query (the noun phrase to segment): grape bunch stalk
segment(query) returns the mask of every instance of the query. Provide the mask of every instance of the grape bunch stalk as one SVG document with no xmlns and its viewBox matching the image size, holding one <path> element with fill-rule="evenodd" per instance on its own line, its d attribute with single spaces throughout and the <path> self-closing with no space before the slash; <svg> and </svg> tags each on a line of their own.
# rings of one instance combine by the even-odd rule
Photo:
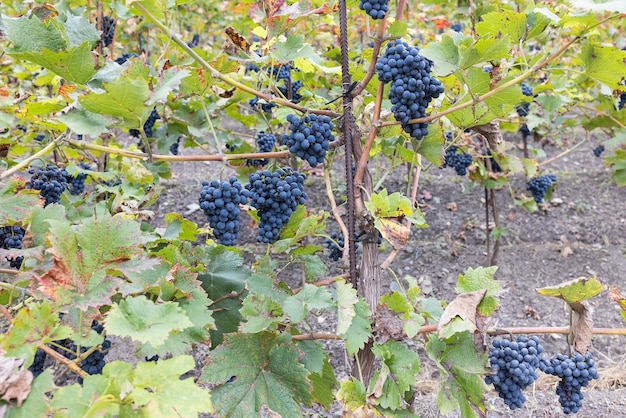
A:
<svg viewBox="0 0 626 418">
<path fill-rule="evenodd" d="M 200 207 L 204 212 L 206 216 L 215 236 L 220 244 L 225 245 L 236 245 L 239 236 L 240 226 L 240 217 L 241 211 L 239 205 L 248 203 L 248 199 L 249 193 L 233 175 L 228 181 L 220 182 L 216 180 L 209 182 L 203 180 L 203 187 L 200 193 L 199 202 Z"/>
<path fill-rule="evenodd" d="M 528 191 L 530 191 L 536 203 L 543 203 L 546 192 L 558 181 L 556 175 L 552 174 L 546 174 L 539 177 L 532 178 L 529 182 L 528 180 L 526 187 Z"/>
<path fill-rule="evenodd" d="M 556 392 L 559 397 L 559 401 L 565 414 L 577 413 L 582 404 L 584 396 L 581 389 L 587 386 L 591 380 L 600 378 L 591 353 L 585 355 L 577 354 L 571 358 L 561 354 L 554 358 L 545 361 L 545 373 L 559 377 L 561 379 L 556 388 Z"/>
<path fill-rule="evenodd" d="M 279 239 L 281 228 L 288 222 L 291 215 L 296 209 L 298 204 L 305 204 L 307 196 L 304 190 L 304 175 L 286 167 L 272 172 L 268 170 L 260 171 L 250 174 L 249 183 L 245 186 L 250 195 L 250 205 L 257 209 L 260 220 L 257 241 L 265 243 L 273 243 Z"/>
<path fill-rule="evenodd" d="M 544 350 L 537 337 L 528 338 L 521 336 L 515 341 L 499 339 L 494 340 L 489 355 L 489 364 L 496 373 L 485 377 L 485 382 L 493 385 L 499 396 L 511 410 L 521 408 L 526 399 L 521 391 L 533 383 L 538 377 L 536 369 L 543 371 L 545 364 L 542 354 Z"/>
<path fill-rule="evenodd" d="M 444 164 L 442 168 L 449 167 L 453 167 L 457 175 L 461 176 L 465 176 L 467 173 L 467 169 L 472 162 L 472 158 L 471 154 L 467 153 L 458 153 L 459 149 L 456 145 L 452 145 L 446 149 L 444 157 Z"/>
<path fill-rule="evenodd" d="M 307 115 L 300 119 L 296 116 L 291 114 L 286 117 L 291 131 L 288 135 L 283 135 L 283 143 L 289 148 L 289 152 L 308 162 L 312 168 L 323 162 L 330 143 L 335 139 L 332 133 L 334 126 L 329 116 Z"/>
<path fill-rule="evenodd" d="M 392 111 L 396 120 L 402 124 L 402 129 L 414 138 L 420 140 L 428 134 L 428 123 L 417 123 L 409 124 L 410 120 L 424 117 L 428 106 L 432 99 L 439 97 L 444 91 L 443 86 L 437 78 L 431 75 L 432 62 L 420 55 L 418 48 L 410 46 L 399 39 L 388 44 L 385 54 L 378 59 L 376 66 L 379 80 L 385 83 L 391 82 L 389 97 L 392 104 Z"/>
</svg>

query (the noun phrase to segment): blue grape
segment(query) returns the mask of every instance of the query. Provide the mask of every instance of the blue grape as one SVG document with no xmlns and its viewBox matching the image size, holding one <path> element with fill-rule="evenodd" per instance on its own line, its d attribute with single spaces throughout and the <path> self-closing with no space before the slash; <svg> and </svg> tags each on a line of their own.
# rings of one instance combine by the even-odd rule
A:
<svg viewBox="0 0 626 418">
<path fill-rule="evenodd" d="M 60 169 L 52 164 L 48 164 L 45 168 L 38 167 L 29 169 L 28 173 L 32 175 L 30 180 L 26 186 L 29 189 L 40 190 L 40 195 L 44 200 L 44 206 L 54 203 L 59 203 L 61 194 L 67 189 L 69 177 L 67 173 L 64 169 Z"/>
<path fill-rule="evenodd" d="M 599 145 L 593 149 L 593 153 L 596 157 L 600 157 L 601 155 L 605 150 L 605 146 L 602 144 Z"/>
<path fill-rule="evenodd" d="M 279 239 L 281 228 L 287 223 L 299 204 L 305 204 L 307 196 L 304 192 L 304 175 L 285 167 L 272 172 L 268 170 L 252 173 L 249 178 L 249 183 L 245 186 L 250 195 L 250 205 L 257 209 L 260 220 L 257 242 L 272 243 Z"/>
<path fill-rule="evenodd" d="M 157 108 L 153 108 L 148 118 L 145 122 L 143 126 L 144 133 L 146 134 L 146 137 L 151 138 L 153 135 L 153 129 L 155 122 L 161 118 L 156 109 Z M 136 129 L 130 129 L 129 134 L 137 138 L 141 137 L 140 131 Z"/>
<path fill-rule="evenodd" d="M 0 227 L 0 248 L 7 249 L 22 249 L 22 245 L 25 232 L 24 228 L 16 225 L 8 226 Z M 7 256 L 6 258 L 12 268 L 20 269 L 24 258 L 23 256 Z"/>
<path fill-rule="evenodd" d="M 452 24 L 450 28 L 454 31 L 457 32 L 462 32 L 462 27 L 460 22 L 456 22 Z"/>
<path fill-rule="evenodd" d="M 272 109 L 277 106 L 276 105 L 276 104 L 272 102 L 267 102 L 259 103 L 259 97 L 255 97 L 251 99 L 250 99 L 248 103 L 253 109 L 258 110 L 259 108 L 265 113 L 271 113 Z"/>
<path fill-rule="evenodd" d="M 200 41 L 200 35 L 196 33 L 196 34 L 193 35 L 192 40 L 188 43 L 187 44 L 190 48 L 194 48 L 198 46 Z"/>
<path fill-rule="evenodd" d="M 83 193 L 85 189 L 85 181 L 87 177 L 87 173 L 80 173 L 74 176 L 68 176 L 68 189 L 72 195 L 79 195 Z M 85 170 L 91 170 L 90 166 L 82 162 L 78 165 Z"/>
<path fill-rule="evenodd" d="M 108 16 L 104 16 L 103 20 L 102 31 L 101 39 L 104 45 L 108 47 L 112 44 L 114 38 L 116 26 L 116 20 Z M 98 19 L 96 17 L 96 22 Z"/>
<path fill-rule="evenodd" d="M 528 181 L 526 186 L 527 190 L 531 192 L 536 203 L 542 203 L 544 199 L 545 195 L 548 190 L 553 184 L 557 182 L 557 177 L 553 174 L 547 174 L 539 177 L 535 177 Z"/>
<path fill-rule="evenodd" d="M 511 410 L 521 408 L 526 399 L 521 391 L 533 383 L 538 377 L 536 369 L 543 370 L 545 365 L 542 355 L 543 349 L 537 337 L 528 338 L 520 336 L 514 341 L 496 339 L 492 343 L 492 347 L 489 354 L 489 364 L 496 373 L 485 377 L 485 382 L 493 385 L 499 395 Z"/>
<path fill-rule="evenodd" d="M 528 103 L 522 103 L 516 107 L 516 110 L 519 116 L 522 117 L 528 116 L 530 109 L 530 104 Z M 529 97 L 533 97 L 533 88 L 528 84 L 524 82 L 524 83 L 521 84 L 521 90 L 523 95 Z"/>
<path fill-rule="evenodd" d="M 325 239 L 325 243 L 326 247 L 329 251 L 329 258 L 334 261 L 338 261 L 343 255 L 345 244 L 343 234 L 339 234 L 336 232 L 332 232 L 329 239 Z"/>
<path fill-rule="evenodd" d="M 526 123 L 524 123 L 521 127 L 519 131 L 522 135 L 525 138 L 531 135 L 531 132 Z"/>
<path fill-rule="evenodd" d="M 488 156 L 490 160 L 492 172 L 497 173 L 501 172 L 503 171 L 499 164 L 494 158 L 492 153 L 490 149 L 488 149 L 487 152 Z"/>
<path fill-rule="evenodd" d="M 200 207 L 204 212 L 207 217 L 209 224 L 213 229 L 213 233 L 220 244 L 227 245 L 235 245 L 239 236 L 240 226 L 240 204 L 247 204 L 249 193 L 233 175 L 228 181 L 220 182 L 216 180 L 209 182 L 205 181 L 202 183 L 203 187 L 200 193 L 199 202 Z"/>
<path fill-rule="evenodd" d="M 620 94 L 618 108 L 618 110 L 622 110 L 626 105 L 626 92 L 623 92 L 621 93 Z"/>
<path fill-rule="evenodd" d="M 409 124 L 410 120 L 426 116 L 426 110 L 431 100 L 438 97 L 444 91 L 443 86 L 437 78 L 431 75 L 431 61 L 419 55 L 419 48 L 412 47 L 399 39 L 388 44 L 385 54 L 378 59 L 376 66 L 379 80 L 385 83 L 391 82 L 389 97 L 392 104 L 391 109 L 396 120 L 401 123 L 403 130 L 408 133 L 414 138 L 420 140 L 428 134 L 428 123 L 417 123 Z"/>
<path fill-rule="evenodd" d="M 360 0 L 359 8 L 364 11 L 371 17 L 376 20 L 383 19 L 388 11 L 389 0 Z"/>
<path fill-rule="evenodd" d="M 47 356 L 45 352 L 45 351 L 42 350 L 38 348 L 35 354 L 33 363 L 29 368 L 29 369 L 33 374 L 34 378 L 40 375 L 44 370 L 44 364 Z"/>
<path fill-rule="evenodd" d="M 276 142 L 276 137 L 274 134 L 262 132 L 258 132 L 256 139 L 256 146 L 257 152 L 264 153 L 272 151 Z M 249 159 L 245 161 L 247 166 L 259 167 L 263 167 L 268 164 L 268 159 Z"/>
<path fill-rule="evenodd" d="M 311 167 L 315 167 L 319 164 L 324 162 L 325 156 L 330 143 L 335 140 L 332 130 L 334 126 L 329 117 L 325 116 L 319 116 L 314 114 L 305 116 L 300 120 L 296 115 L 291 114 L 287 116 L 291 131 L 289 135 L 283 135 L 283 143 L 289 148 L 289 152 L 308 162 Z"/>
<path fill-rule="evenodd" d="M 446 149 L 444 157 L 444 164 L 442 168 L 449 167 L 453 167 L 457 175 L 462 176 L 467 175 L 467 168 L 472 162 L 472 158 L 471 154 L 463 153 L 458 153 L 459 150 L 457 146 L 453 145 Z"/>
<path fill-rule="evenodd" d="M 565 414 L 576 413 L 581 408 L 584 396 L 581 389 L 587 386 L 591 380 L 600 378 L 599 377 L 592 354 L 588 353 L 584 356 L 577 353 L 574 357 L 570 357 L 560 354 L 555 358 L 545 361 L 544 372 L 558 377 L 561 379 L 556 389 L 562 409 Z"/>
<path fill-rule="evenodd" d="M 170 153 L 173 155 L 177 155 L 179 154 L 179 150 L 180 142 L 182 137 L 178 137 L 180 138 L 177 138 L 176 142 L 172 143 L 169 148 Z"/>
<path fill-rule="evenodd" d="M 129 59 L 134 58 L 138 58 L 139 56 L 138 54 L 132 53 L 125 53 L 120 57 L 116 58 L 114 61 L 119 65 L 123 65 Z"/>
</svg>

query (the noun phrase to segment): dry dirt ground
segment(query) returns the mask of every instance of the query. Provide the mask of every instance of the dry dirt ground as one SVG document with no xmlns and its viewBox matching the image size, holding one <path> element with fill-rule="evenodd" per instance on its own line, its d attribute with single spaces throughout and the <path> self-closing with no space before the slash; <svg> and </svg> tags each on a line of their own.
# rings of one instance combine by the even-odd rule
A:
<svg viewBox="0 0 626 418">
<path fill-rule="evenodd" d="M 497 199 L 500 221 L 506 232 L 501 244 L 496 277 L 505 287 L 500 306 L 491 325 L 500 327 L 537 326 L 567 326 L 569 319 L 563 303 L 537 294 L 534 289 L 581 277 L 596 277 L 604 284 L 617 286 L 626 294 L 626 188 L 619 188 L 612 182 L 610 170 L 603 165 L 601 158 L 595 158 L 590 150 L 602 140 L 597 138 L 546 166 L 544 172 L 558 174 L 558 187 L 547 210 L 531 214 L 513 202 L 510 192 L 525 192 L 525 179 L 521 176 L 512 178 L 512 188 L 498 190 Z M 456 176 L 451 169 L 442 170 L 435 167 L 421 174 L 420 189 L 427 198 L 420 201 L 430 228 L 413 231 L 407 246 L 391 266 L 400 277 L 409 274 L 417 278 L 424 292 L 443 300 L 453 300 L 457 276 L 468 268 L 486 265 L 484 190 L 465 178 Z M 592 349 L 599 366 L 602 379 L 586 391 L 582 409 L 576 416 L 626 417 L 626 337 L 595 336 Z M 196 203 L 201 181 L 229 173 L 206 163 L 173 164 L 174 178 L 164 183 L 166 189 L 156 208 L 155 226 L 162 224 L 163 214 L 170 212 L 187 213 L 187 217 L 202 226 L 207 220 L 200 211 L 190 212 L 188 206 Z M 554 390 L 557 381 L 543 377 L 527 393 L 528 401 L 521 410 L 509 411 L 493 391 L 488 395 L 489 417 L 563 417 Z M 424 359 L 415 411 L 422 417 L 439 417 L 435 404 L 436 380 L 428 360 Z M 593 300 L 595 327 L 626 327 L 618 309 L 604 293 Z M 310 197 L 307 207 L 329 210 L 322 179 L 310 174 L 306 189 Z M 345 353 L 340 344 L 334 343 L 328 345 L 338 377 L 349 375 Z M 561 335 L 545 335 L 540 337 L 548 355 L 567 352 L 567 341 Z M 400 166 L 384 183 L 389 192 L 406 190 L 406 168 Z M 254 250 L 254 231 L 246 229 L 242 238 L 243 244 Z M 314 416 L 337 416 L 341 413 L 336 405 L 331 412 L 310 412 Z M 563 151 L 548 145 L 544 150 L 550 158 Z M 327 318 L 322 328 L 333 329 L 333 318 Z M 382 245 L 381 260 L 388 252 L 390 247 Z M 392 279 L 387 275 L 383 277 L 387 287 Z M 329 262 L 331 272 L 340 271 Z M 183 155 L 194 150 L 181 150 Z"/>
</svg>

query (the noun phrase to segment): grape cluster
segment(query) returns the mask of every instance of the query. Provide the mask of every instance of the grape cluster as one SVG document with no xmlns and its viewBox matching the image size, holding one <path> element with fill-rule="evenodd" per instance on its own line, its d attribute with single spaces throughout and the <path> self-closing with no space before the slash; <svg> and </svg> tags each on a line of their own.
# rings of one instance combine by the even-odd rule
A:
<svg viewBox="0 0 626 418">
<path fill-rule="evenodd" d="M 389 0 L 360 0 L 359 8 L 367 13 L 371 17 L 376 20 L 384 18 L 388 10 Z"/>
<path fill-rule="evenodd" d="M 210 182 L 204 181 L 202 183 L 203 187 L 200 193 L 199 202 L 200 207 L 204 212 L 207 217 L 209 224 L 213 229 L 213 233 L 220 244 L 227 245 L 235 245 L 239 236 L 240 224 L 240 210 L 239 205 L 248 203 L 249 190 L 244 189 L 240 182 L 233 176 L 227 181 L 221 182 L 214 180 Z"/>
<path fill-rule="evenodd" d="M 536 203 L 542 203 L 544 199 L 545 195 L 547 191 L 553 184 L 557 182 L 557 177 L 553 174 L 546 174 L 539 177 L 532 178 L 530 181 L 528 181 L 526 186 L 527 190 L 531 192 Z"/>
<path fill-rule="evenodd" d="M 565 414 L 576 413 L 582 405 L 582 400 L 584 396 L 581 389 L 589 384 L 591 380 L 599 378 L 591 352 L 585 355 L 577 354 L 571 358 L 561 354 L 545 362 L 546 364 L 544 372 L 559 377 L 561 380 L 556 388 L 556 392 L 559 397 L 559 401 Z"/>
<path fill-rule="evenodd" d="M 530 107 L 530 103 L 522 103 L 516 107 L 516 110 L 519 116 L 522 117 L 528 116 Z M 530 85 L 526 83 L 522 83 L 521 86 L 522 93 L 524 96 L 531 97 L 533 96 L 533 89 Z"/>
<path fill-rule="evenodd" d="M 46 138 L 45 134 L 39 134 L 37 135 L 36 135 L 33 139 L 38 142 L 41 142 Z"/>
<path fill-rule="evenodd" d="M 601 155 L 605 150 L 605 146 L 602 144 L 599 145 L 593 149 L 593 153 L 595 157 L 600 157 Z"/>
<path fill-rule="evenodd" d="M 538 379 L 536 368 L 543 370 L 545 365 L 542 355 L 543 349 L 537 337 L 528 338 L 520 336 L 517 341 L 499 340 L 494 340 L 489 355 L 489 362 L 492 369 L 497 373 L 485 377 L 485 383 L 493 384 L 498 394 L 509 408 L 513 410 L 521 407 L 526 399 L 521 391 Z"/>
<path fill-rule="evenodd" d="M 626 92 L 623 92 L 620 94 L 620 98 L 618 106 L 618 110 L 622 110 L 625 106 L 626 108 Z"/>
<path fill-rule="evenodd" d="M 258 215 L 260 219 L 257 242 L 272 243 L 279 239 L 281 228 L 288 222 L 291 215 L 296 209 L 297 205 L 305 203 L 307 196 L 304 192 L 304 183 L 305 175 L 294 171 L 290 167 L 277 169 L 274 173 L 267 170 L 254 173 L 249 176 L 249 183 L 245 186 L 250 194 L 250 205 L 258 210 Z"/>
<path fill-rule="evenodd" d="M 272 152 L 273 149 L 276 142 L 276 138 L 274 134 L 262 132 L 258 132 L 256 138 L 256 145 L 257 151 L 261 153 Z M 246 159 L 246 166 L 260 167 L 265 167 L 268 163 L 268 159 Z"/>
<path fill-rule="evenodd" d="M 256 110 L 260 107 L 263 112 L 266 113 L 271 113 L 272 109 L 277 106 L 276 105 L 276 104 L 272 102 L 267 102 L 259 103 L 259 97 L 255 96 L 254 98 L 250 99 L 248 103 L 252 108 Z"/>
<path fill-rule="evenodd" d="M 182 137 L 178 137 L 180 138 L 177 138 L 176 142 L 172 143 L 169 148 L 170 153 L 173 155 L 177 155 L 179 154 L 179 150 L 180 142 Z"/>
<path fill-rule="evenodd" d="M 498 173 L 503 171 L 499 164 L 498 163 L 494 158 L 492 153 L 490 149 L 488 149 L 487 152 L 490 159 L 491 166 L 492 172 L 497 173 Z"/>
<path fill-rule="evenodd" d="M 389 95 L 392 105 L 391 109 L 396 120 L 401 122 L 403 130 L 418 140 L 428 135 L 428 123 L 409 124 L 409 120 L 424 117 L 431 99 L 438 97 L 444 90 L 438 79 L 430 75 L 432 62 L 419 55 L 419 48 L 412 47 L 399 39 L 388 44 L 385 54 L 380 57 L 376 64 L 379 80 L 385 83 L 392 81 Z"/>
<path fill-rule="evenodd" d="M 104 359 L 111 346 L 111 341 L 105 338 L 100 348 L 94 351 L 80 363 L 81 369 L 91 375 L 97 374 L 101 374 L 102 370 L 105 365 L 105 361 Z M 91 328 L 99 334 L 101 334 L 103 330 L 103 326 L 94 320 L 92 323 Z M 83 353 L 90 349 L 81 347 L 81 353 Z"/>
<path fill-rule="evenodd" d="M 133 58 L 137 58 L 140 56 L 134 53 L 125 53 L 120 57 L 119 57 L 114 60 L 118 65 L 122 65 L 129 59 Z"/>
<path fill-rule="evenodd" d="M 293 103 L 299 103 L 303 96 L 299 93 L 299 89 L 303 86 L 303 82 L 299 80 L 295 81 L 285 81 L 285 85 L 277 87 L 281 93 Z M 289 85 L 291 85 L 291 91 L 287 90 Z"/>
<path fill-rule="evenodd" d="M 455 22 L 450 26 L 451 30 L 455 31 L 456 32 L 462 32 L 462 27 L 460 22 Z"/>
<path fill-rule="evenodd" d="M 8 226 L 0 227 L 0 248 L 7 249 L 21 249 L 25 232 L 24 228 L 14 225 L 12 226 Z M 24 258 L 23 256 L 11 257 L 6 256 L 6 258 L 12 268 L 20 269 Z"/>
<path fill-rule="evenodd" d="M 153 129 L 155 122 L 161 118 L 156 109 L 157 108 L 153 108 L 148 118 L 145 122 L 143 126 L 144 133 L 146 134 L 146 137 L 151 138 L 153 135 Z M 129 134 L 137 138 L 139 138 L 141 135 L 140 131 L 136 129 L 130 129 Z"/>
<path fill-rule="evenodd" d="M 343 234 L 341 234 L 334 232 L 330 234 L 330 239 L 325 239 L 326 248 L 330 251 L 329 256 L 333 261 L 337 261 L 343 256 L 343 252 L 345 245 Z"/>
<path fill-rule="evenodd" d="M 444 163 L 442 168 L 449 167 L 453 167 L 457 175 L 462 176 L 467 175 L 467 168 L 472 162 L 472 158 L 471 154 L 465 153 L 458 153 L 458 146 L 453 145 L 446 149 L 444 157 Z"/>
<path fill-rule="evenodd" d="M 296 115 L 291 114 L 287 116 L 287 120 L 290 124 L 291 134 L 282 136 L 283 143 L 289 148 L 289 152 L 296 155 L 302 159 L 307 161 L 311 167 L 316 167 L 318 164 L 323 162 L 330 143 L 335 140 L 332 130 L 334 125 L 328 116 L 320 116 L 313 114 L 305 116 L 300 120 Z"/>
<path fill-rule="evenodd" d="M 40 375 L 44 370 L 44 364 L 47 356 L 45 352 L 38 348 L 35 354 L 33 363 L 29 368 L 29 370 L 33 373 L 34 377 L 36 377 Z"/>
<path fill-rule="evenodd" d="M 68 183 L 69 177 L 67 173 L 64 169 L 60 169 L 52 164 L 48 164 L 45 168 L 38 167 L 29 169 L 28 171 L 31 175 L 31 179 L 26 186 L 29 189 L 40 190 L 40 195 L 45 201 L 44 206 L 54 203 L 59 203 L 61 194 L 66 190 Z"/>
<path fill-rule="evenodd" d="M 192 40 L 188 43 L 187 44 L 190 48 L 194 48 L 198 46 L 200 41 L 200 35 L 196 33 L 196 34 L 193 35 Z"/>
<path fill-rule="evenodd" d="M 83 193 L 85 189 L 85 181 L 87 177 L 87 173 L 80 173 L 74 176 L 68 176 L 68 189 L 72 195 L 79 195 Z M 91 170 L 90 166 L 82 162 L 78 165 L 85 170 Z"/>
<path fill-rule="evenodd" d="M 114 38 L 116 27 L 116 20 L 108 16 L 104 16 L 103 21 L 101 38 L 105 46 L 109 47 L 112 43 Z"/>
</svg>

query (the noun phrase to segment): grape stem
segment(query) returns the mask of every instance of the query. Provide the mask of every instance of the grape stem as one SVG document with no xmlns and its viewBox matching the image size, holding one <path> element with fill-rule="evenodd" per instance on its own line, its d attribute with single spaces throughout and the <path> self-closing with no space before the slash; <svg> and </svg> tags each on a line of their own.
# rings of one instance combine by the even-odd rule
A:
<svg viewBox="0 0 626 418">
<path fill-rule="evenodd" d="M 53 140 L 47 145 L 43 148 L 9 169 L 0 174 L 0 180 L 8 177 L 28 166 L 31 162 L 42 157 L 52 151 L 57 145 L 61 138 L 61 137 Z"/>
</svg>

